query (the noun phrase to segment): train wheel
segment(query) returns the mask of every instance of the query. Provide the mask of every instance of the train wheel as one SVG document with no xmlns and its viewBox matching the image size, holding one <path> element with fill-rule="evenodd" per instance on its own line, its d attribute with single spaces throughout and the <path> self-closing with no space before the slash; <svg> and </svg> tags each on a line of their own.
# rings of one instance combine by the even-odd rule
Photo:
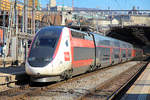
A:
<svg viewBox="0 0 150 100">
<path fill-rule="evenodd" d="M 115 61 L 114 63 L 114 59 L 111 63 L 111 65 L 114 65 Z"/>
<path fill-rule="evenodd" d="M 97 67 L 93 65 L 90 65 L 89 70 L 88 68 L 88 72 L 91 72 L 97 69 Z"/>
<path fill-rule="evenodd" d="M 97 67 L 96 65 L 96 69 L 100 69 L 101 68 L 101 64 L 100 63 Z"/>
</svg>

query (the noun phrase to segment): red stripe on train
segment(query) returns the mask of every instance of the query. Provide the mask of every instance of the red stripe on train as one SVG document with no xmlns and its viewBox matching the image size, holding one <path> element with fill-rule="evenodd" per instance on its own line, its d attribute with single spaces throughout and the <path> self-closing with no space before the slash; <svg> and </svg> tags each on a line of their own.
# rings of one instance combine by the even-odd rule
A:
<svg viewBox="0 0 150 100">
<path fill-rule="evenodd" d="M 73 67 L 83 67 L 91 65 L 93 61 L 93 59 L 90 59 L 86 60 L 81 60 L 75 61 L 71 64 L 73 64 Z"/>
<path fill-rule="evenodd" d="M 60 46 L 62 35 L 63 34 L 62 31 L 57 45 L 57 46 L 53 56 L 53 60 L 55 58 L 57 53 Z"/>
<path fill-rule="evenodd" d="M 72 36 L 72 41 L 71 42 L 73 47 L 85 47 L 94 48 L 94 42 L 89 40 L 86 40 L 78 38 L 73 38 Z"/>
<path fill-rule="evenodd" d="M 74 53 L 73 49 L 72 40 L 71 30 L 69 29 L 70 42 L 71 47 L 70 45 L 71 49 L 71 53 L 72 63 L 74 61 L 73 57 L 74 59 L 73 51 Z"/>
</svg>

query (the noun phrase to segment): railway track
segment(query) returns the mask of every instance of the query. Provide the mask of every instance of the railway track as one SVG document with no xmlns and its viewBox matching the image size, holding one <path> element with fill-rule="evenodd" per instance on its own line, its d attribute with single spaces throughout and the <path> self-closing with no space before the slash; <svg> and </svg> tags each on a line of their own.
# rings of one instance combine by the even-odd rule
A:
<svg viewBox="0 0 150 100">
<path fill-rule="evenodd" d="M 122 96 L 134 82 L 143 71 L 146 67 L 148 63 L 147 62 L 143 62 L 138 65 L 135 65 L 135 66 L 131 68 L 117 76 L 109 80 L 103 84 L 100 84 L 102 85 L 96 87 L 96 88 L 92 90 L 88 93 L 78 98 L 80 99 L 77 100 L 119 100 Z"/>
<path fill-rule="evenodd" d="M 117 79 L 120 78 L 120 74 L 121 76 L 125 69 L 126 71 L 124 72 L 126 72 L 132 68 L 133 68 L 132 66 L 137 66 L 138 65 L 145 64 L 147 63 L 143 62 L 141 64 L 133 62 L 132 63 L 128 62 L 131 66 L 130 67 L 126 67 L 129 64 L 124 63 L 124 64 L 117 65 L 112 67 L 105 68 L 100 70 L 85 74 L 81 75 L 65 81 L 63 81 L 56 83 L 49 83 L 48 85 L 31 87 L 28 85 L 26 85 L 19 87 L 3 92 L 0 93 L 0 100 L 6 100 L 4 99 L 10 100 L 14 99 L 15 100 L 24 100 L 29 99 L 29 98 L 34 100 L 38 98 L 44 100 L 48 100 L 47 98 L 62 99 L 66 99 L 70 100 L 77 99 L 82 100 L 87 99 L 91 99 L 88 97 L 92 95 L 92 98 L 96 98 L 94 94 L 97 89 L 102 89 L 100 88 L 108 87 L 112 81 L 116 78 L 115 75 L 113 76 L 110 75 L 116 73 L 116 75 L 119 74 L 119 75 Z M 104 76 L 108 78 L 108 80 L 106 80 L 100 77 L 104 77 Z M 121 72 L 119 67 L 117 66 L 125 66 L 123 67 L 121 67 L 122 71 L 123 72 Z M 107 98 L 109 97 L 113 94 L 109 94 L 109 96 L 107 94 Z M 134 69 L 140 70 L 139 69 L 142 67 L 138 66 L 140 67 Z M 120 73 L 116 72 L 117 71 L 117 69 Z M 97 81 L 100 80 L 101 80 L 101 82 Z M 119 85 L 120 84 L 115 84 L 117 85 Z M 111 74 L 109 74 L 110 72 Z M 114 84 L 116 83 L 112 83 Z M 94 83 L 91 83 L 92 82 Z M 65 98 L 66 97 L 68 98 Z"/>
<path fill-rule="evenodd" d="M 44 91 L 48 89 L 54 88 L 56 87 L 64 84 L 67 83 L 78 80 L 81 78 L 85 77 L 89 75 L 93 75 L 91 74 L 96 73 L 99 71 L 95 71 L 87 74 L 84 74 L 80 76 L 75 77 L 71 79 L 59 82 L 60 83 L 54 83 L 56 82 L 52 83 L 49 83 L 49 86 L 39 87 L 33 87 L 29 85 L 29 82 L 25 85 L 11 89 L 8 90 L 3 92 L 0 92 L 0 100 L 4 99 L 11 100 L 13 97 L 13 99 L 17 99 L 18 100 L 18 98 L 25 98 L 26 96 L 26 95 L 30 94 L 34 94 L 34 92 L 39 91 L 45 90 Z M 103 69 L 105 70 L 109 68 L 110 67 Z"/>
<path fill-rule="evenodd" d="M 128 81 L 114 92 L 108 99 L 109 100 L 118 100 L 122 98 L 122 97 L 133 84 L 141 74 L 147 66 L 149 64 L 145 62 L 145 66 L 143 63 L 143 67 L 140 67 L 142 68 L 138 70 Z"/>
</svg>

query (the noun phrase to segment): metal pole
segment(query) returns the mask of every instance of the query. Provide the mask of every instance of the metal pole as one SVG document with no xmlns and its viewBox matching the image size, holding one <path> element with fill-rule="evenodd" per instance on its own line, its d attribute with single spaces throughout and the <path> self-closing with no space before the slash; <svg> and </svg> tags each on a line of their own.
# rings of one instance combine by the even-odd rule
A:
<svg viewBox="0 0 150 100">
<path fill-rule="evenodd" d="M 20 9 L 17 9 L 17 0 L 15 0 L 15 23 L 16 37 L 16 42 L 15 40 L 16 44 L 16 59 L 15 64 L 18 65 L 18 55 L 19 57 L 18 52 L 18 47 L 19 49 L 18 45 L 18 41 L 19 43 L 18 38 L 18 10 Z"/>
<path fill-rule="evenodd" d="M 32 34 L 35 34 L 35 0 L 32 0 L 32 8 L 33 6 L 32 11 Z"/>
<path fill-rule="evenodd" d="M 72 12 L 74 9 L 74 0 L 72 0 Z"/>
<path fill-rule="evenodd" d="M 52 7 L 50 6 L 51 4 L 51 0 L 49 0 L 49 7 Z"/>
<path fill-rule="evenodd" d="M 64 11 L 64 0 L 63 1 L 62 11 Z"/>
<path fill-rule="evenodd" d="M 24 0 L 24 24 L 23 22 L 24 26 L 24 31 L 26 35 L 28 31 L 28 0 Z M 25 53 L 24 58 L 24 64 L 26 60 L 26 54 L 28 53 L 26 53 L 28 50 L 28 48 L 26 48 L 26 40 L 24 40 L 24 55 Z"/>
<path fill-rule="evenodd" d="M 28 9 L 28 0 L 24 0 L 24 32 L 27 33 L 28 25 L 28 11 L 27 13 Z"/>
<path fill-rule="evenodd" d="M 3 0 L 0 0 L 0 15 L 1 13 L 1 6 L 2 2 L 1 1 Z"/>
<path fill-rule="evenodd" d="M 24 26 L 25 28 L 24 22 L 25 24 L 25 18 L 24 13 L 24 9 L 22 9 L 22 19 L 21 28 L 23 33 L 25 33 Z"/>
<path fill-rule="evenodd" d="M 17 4 L 17 0 L 15 0 L 14 8 L 15 10 L 15 23 L 16 35 L 18 34 L 18 17 Z"/>
</svg>

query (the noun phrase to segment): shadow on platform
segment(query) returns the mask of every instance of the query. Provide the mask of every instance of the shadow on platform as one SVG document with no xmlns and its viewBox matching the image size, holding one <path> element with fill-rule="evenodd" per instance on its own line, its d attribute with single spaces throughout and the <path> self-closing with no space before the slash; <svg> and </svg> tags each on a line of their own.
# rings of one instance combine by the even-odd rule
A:
<svg viewBox="0 0 150 100">
<path fill-rule="evenodd" d="M 150 100 L 150 93 L 148 94 L 144 94 L 140 93 L 142 94 L 126 94 L 119 100 Z"/>
</svg>

